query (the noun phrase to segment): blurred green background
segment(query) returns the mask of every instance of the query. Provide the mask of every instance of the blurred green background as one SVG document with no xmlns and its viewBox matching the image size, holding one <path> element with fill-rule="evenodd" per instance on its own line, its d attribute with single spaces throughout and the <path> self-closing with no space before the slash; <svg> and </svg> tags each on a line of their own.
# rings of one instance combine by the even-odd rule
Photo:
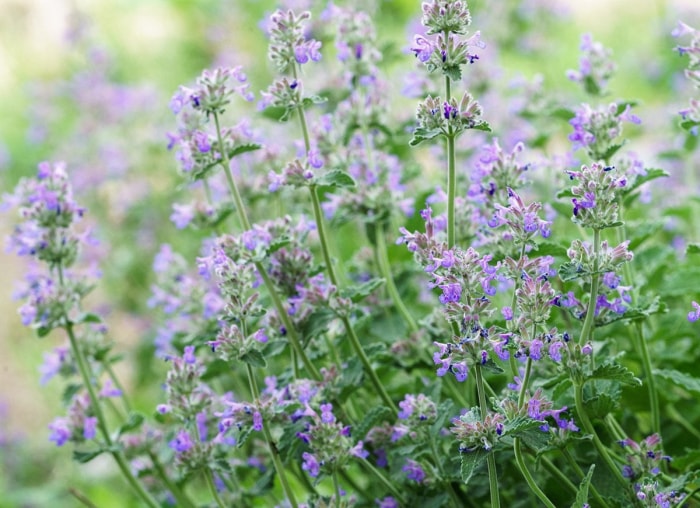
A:
<svg viewBox="0 0 700 508">
<path fill-rule="evenodd" d="M 61 152 L 62 132 L 72 130 L 75 105 L 66 100 L 59 113 L 42 112 L 54 121 L 41 141 L 32 136 L 37 89 L 64 93 L 66 80 L 95 64 L 89 54 L 99 47 L 109 56 L 108 76 L 114 84 L 149 87 L 152 100 L 139 123 L 150 138 L 146 161 L 129 170 L 150 177 L 156 208 L 147 212 L 161 215 L 152 221 L 162 225 L 168 218 L 170 197 L 179 183 L 175 162 L 166 149 L 165 132 L 175 127 L 167 106 L 170 95 L 181 84 L 191 83 L 201 70 L 217 62 L 244 65 L 256 91 L 267 86 L 271 74 L 265 58 L 266 42 L 258 23 L 277 6 L 273 2 L 252 0 L 214 1 L 162 0 L 0 0 L 0 191 L 9 193 L 21 176 L 33 174 L 37 163 Z M 586 31 L 613 50 L 619 69 L 611 86 L 615 97 L 640 99 L 648 114 L 657 105 L 672 102 L 684 85 L 679 72 L 686 63 L 673 53 L 669 34 L 678 19 L 700 25 L 700 6 L 696 0 L 652 1 L 620 0 L 492 2 L 472 1 L 473 29 L 482 29 L 482 39 L 500 41 L 499 59 L 505 81 L 521 74 L 529 78 L 538 73 L 545 76 L 545 86 L 554 91 L 561 87 L 571 93 L 576 88 L 563 77 L 566 70 L 577 67 L 580 35 Z M 12 297 L 13 282 L 21 278 L 25 265 L 12 254 L 0 250 L 0 470 L 13 474 L 0 479 L 0 506 L 75 506 L 66 489 L 70 485 L 87 492 L 99 506 L 123 506 L 110 497 L 111 484 L 102 482 L 105 473 L 112 470 L 109 461 L 98 460 L 83 468 L 72 464 L 69 447 L 57 448 L 48 442 L 47 425 L 60 410 L 60 382 L 40 387 L 38 369 L 43 353 L 60 344 L 60 336 L 39 340 L 21 326 Z M 144 324 L 129 315 L 129 310 L 142 310 L 149 280 L 133 273 L 109 318 L 121 351 L 131 351 L 144 333 Z M 408 44 L 407 24 L 419 14 L 419 1 L 379 1 L 376 17 L 380 41 L 402 49 Z M 520 36 L 520 27 L 511 19 L 490 15 L 487 27 L 479 24 L 487 9 L 511 10 L 519 4 L 535 4 L 563 12 L 560 18 L 542 24 L 525 42 Z M 174 227 L 166 227 L 149 240 L 145 253 L 110 251 L 105 259 L 112 268 L 130 264 L 129 256 L 149 256 L 159 241 L 179 242 Z M 111 230 L 112 241 L 125 234 L 136 245 L 129 220 L 144 221 L 136 208 L 137 217 L 119 216 L 114 223 L 124 225 L 124 231 Z M 117 132 L 125 146 L 143 151 L 140 131 L 129 129 Z M 15 219 L 10 214 L 0 214 L 0 235 L 5 237 Z M 127 366 L 123 372 L 132 383 L 149 374 Z M 103 291 L 95 297 L 95 302 L 116 300 Z M 118 213 L 107 206 L 97 214 L 105 218 Z M 99 196 L 106 197 L 115 190 L 106 187 Z M 406 67 L 413 59 L 405 54 Z M 93 132 L 99 136 L 99 123 Z"/>
</svg>

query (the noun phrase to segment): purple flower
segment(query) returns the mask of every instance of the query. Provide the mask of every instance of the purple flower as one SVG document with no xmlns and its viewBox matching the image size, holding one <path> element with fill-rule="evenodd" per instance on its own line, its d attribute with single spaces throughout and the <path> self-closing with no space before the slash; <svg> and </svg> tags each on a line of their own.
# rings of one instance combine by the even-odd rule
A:
<svg viewBox="0 0 700 508">
<path fill-rule="evenodd" d="M 260 412 L 256 410 L 253 414 L 253 429 L 257 431 L 262 431 L 263 429 L 263 418 Z"/>
<path fill-rule="evenodd" d="M 55 442 L 57 446 L 63 446 L 70 438 L 72 434 L 69 424 L 69 420 L 66 418 L 57 418 L 49 424 L 49 429 L 51 433 L 48 440 Z"/>
<path fill-rule="evenodd" d="M 186 430 L 180 430 L 173 440 L 168 443 L 169 447 L 179 453 L 185 452 L 191 449 L 194 445 L 189 434 Z"/>
<path fill-rule="evenodd" d="M 83 437 L 86 439 L 94 439 L 96 434 L 97 418 L 95 417 L 88 417 L 84 419 L 83 428 Z"/>
<path fill-rule="evenodd" d="M 190 364 L 194 364 L 196 361 L 195 354 L 195 347 L 193 346 L 185 346 L 184 350 L 183 357 L 182 357 L 185 363 Z"/>
<path fill-rule="evenodd" d="M 439 298 L 440 303 L 444 304 L 452 303 L 456 303 L 460 301 L 462 289 L 461 285 L 458 283 L 451 283 L 438 286 L 442 289 L 443 293 Z"/>
<path fill-rule="evenodd" d="M 406 473 L 407 479 L 415 481 L 420 484 L 425 478 L 425 473 L 420 464 L 415 461 L 408 459 L 405 465 L 403 466 L 402 471 Z"/>
<path fill-rule="evenodd" d="M 303 460 L 302 469 L 308 472 L 311 477 L 317 477 L 320 472 L 320 465 L 318 461 L 315 456 L 305 451 L 302 456 Z"/>
<path fill-rule="evenodd" d="M 700 317 L 700 305 L 697 301 L 692 301 L 691 303 L 694 309 L 693 311 L 689 312 L 687 317 L 688 321 L 693 322 L 697 321 Z"/>
</svg>

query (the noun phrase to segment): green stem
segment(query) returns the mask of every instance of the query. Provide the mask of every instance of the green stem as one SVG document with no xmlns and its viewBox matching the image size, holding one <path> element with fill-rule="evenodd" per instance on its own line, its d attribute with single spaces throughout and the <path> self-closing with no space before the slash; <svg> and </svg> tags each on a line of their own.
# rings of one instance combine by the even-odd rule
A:
<svg viewBox="0 0 700 508">
<path fill-rule="evenodd" d="M 660 417 L 660 410 L 658 394 L 650 356 L 644 332 L 643 324 L 639 321 L 635 321 L 634 326 L 637 333 L 633 337 L 641 356 L 643 370 L 649 398 L 651 417 L 651 426 L 652 432 L 660 435 L 661 428 Z M 634 276 L 632 270 L 631 262 L 625 262 L 623 265 L 623 273 L 626 283 L 632 286 L 631 297 L 631 304 L 634 306 L 638 301 L 638 289 L 634 282 Z M 624 225 L 616 230 L 618 243 L 622 243 L 626 237 Z M 618 214 L 620 221 L 622 221 L 622 204 L 620 204 Z"/>
<path fill-rule="evenodd" d="M 453 487 L 451 483 L 445 479 L 445 473 L 442 462 L 441 458 L 438 453 L 437 446 L 436 448 L 435 442 L 432 436 L 428 436 L 428 440 L 434 460 L 440 474 L 440 479 L 443 484 L 448 492 L 452 501 L 454 507 L 459 508 L 461 504 Z"/>
<path fill-rule="evenodd" d="M 341 504 L 341 500 L 340 487 L 337 472 L 334 470 L 332 474 L 335 496 L 335 504 L 336 508 L 340 508 Z"/>
<path fill-rule="evenodd" d="M 448 248 L 454 248 L 456 241 L 455 209 L 456 189 L 456 171 L 455 148 L 455 136 L 451 133 L 447 133 L 447 161 L 448 165 L 447 172 L 447 222 Z"/>
<path fill-rule="evenodd" d="M 273 440 L 265 418 L 263 418 L 262 425 L 263 432 L 277 475 L 280 479 L 281 484 L 287 498 L 293 508 L 298 507 L 295 497 L 287 478 L 285 469 L 279 456 L 277 448 Z M 247 374 L 251 390 L 257 404 L 260 399 L 260 394 L 257 383 L 251 365 L 246 363 Z"/>
<path fill-rule="evenodd" d="M 330 281 L 334 286 L 338 287 L 338 281 L 330 254 L 321 207 L 316 186 L 310 186 L 309 188 L 317 230 L 324 260 Z"/>
<path fill-rule="evenodd" d="M 387 407 L 393 411 L 394 415 L 399 414 L 395 404 L 389 396 L 377 374 L 370 363 L 369 359 L 364 351 L 358 338 L 347 316 L 341 316 L 341 320 L 348 335 L 353 350 L 360 360 L 366 373 L 369 377 L 374 388 Z"/>
<path fill-rule="evenodd" d="M 218 113 L 214 112 L 213 114 L 219 147 L 222 158 L 222 164 L 230 192 L 231 192 L 243 230 L 247 231 L 251 229 L 251 225 L 246 212 L 243 201 L 233 178 L 230 167 L 230 159 L 228 153 L 226 152 L 223 140 Z"/>
<path fill-rule="evenodd" d="M 569 451 L 565 448 L 562 448 L 561 451 L 563 455 L 569 464 L 582 480 L 585 476 L 585 474 Z M 609 506 L 599 493 L 593 484 L 589 484 L 589 489 L 592 495 L 600 507 L 607 508 Z"/>
<path fill-rule="evenodd" d="M 676 421 L 680 425 L 688 432 L 696 438 L 700 440 L 700 433 L 697 428 L 692 425 L 675 407 L 673 404 L 667 404 L 665 408 L 665 412 L 669 418 Z"/>
<path fill-rule="evenodd" d="M 195 508 L 196 506 L 194 502 L 192 502 L 185 492 L 174 482 L 170 479 L 155 453 L 149 450 L 148 453 L 154 468 L 156 474 L 171 493 L 177 502 L 178 506 L 182 506 L 188 508 Z"/>
<path fill-rule="evenodd" d="M 132 411 L 132 407 L 126 391 L 123 385 L 112 368 L 111 364 L 107 358 L 102 362 L 101 362 L 104 369 L 105 370 L 117 389 L 120 390 L 121 394 L 120 398 L 122 402 L 127 413 L 129 413 Z"/>
<path fill-rule="evenodd" d="M 210 492 L 216 503 L 219 508 L 226 508 L 225 504 L 219 495 L 214 482 L 213 477 L 212 470 L 208 467 L 204 467 L 204 475 L 206 483 Z"/>
<path fill-rule="evenodd" d="M 619 468 L 612 459 L 607 449 L 601 441 L 587 414 L 583 401 L 583 386 L 580 381 L 575 381 L 575 403 L 580 421 L 584 429 L 592 438 L 594 446 L 612 474 L 625 491 L 629 491 L 629 484 L 623 476 Z"/>
<path fill-rule="evenodd" d="M 132 473 L 128 463 L 121 450 L 117 450 L 108 430 L 106 421 L 92 379 L 92 375 L 86 359 L 79 345 L 73 330 L 73 325 L 67 316 L 65 316 L 65 329 L 69 338 L 72 351 L 77 363 L 84 384 L 88 392 L 93 410 L 98 422 L 98 427 L 108 449 L 114 458 L 122 474 L 131 487 L 135 490 L 138 495 L 146 504 L 152 508 L 159 508 L 159 504 L 143 486 Z M 63 277 L 61 272 L 60 280 L 62 281 Z"/>
<path fill-rule="evenodd" d="M 544 456 L 541 456 L 539 459 L 545 469 L 553 476 L 563 485 L 574 495 L 576 495 L 578 491 L 578 487 L 563 473 L 561 471 L 551 460 Z"/>
<path fill-rule="evenodd" d="M 366 459 L 362 458 L 360 461 L 379 481 L 392 495 L 399 503 L 400 506 L 405 506 L 406 502 L 404 497 L 402 493 L 396 487 L 393 482 L 390 481 L 377 469 Z"/>
<path fill-rule="evenodd" d="M 412 333 L 417 333 L 419 328 L 415 320 L 402 299 L 394 282 L 390 267 L 390 264 L 385 236 L 385 232 L 383 226 L 376 228 L 376 246 L 378 263 L 381 274 L 386 280 L 387 290 L 396 308 L 403 317 Z"/>
<path fill-rule="evenodd" d="M 493 452 L 489 452 L 487 456 L 487 462 L 489 481 L 491 505 L 492 508 L 496 508 L 500 507 L 500 500 L 495 457 Z M 480 411 L 481 415 L 481 420 L 483 421 L 487 414 L 488 410 L 485 393 L 483 375 L 480 365 L 476 364 L 474 367 Z"/>
<path fill-rule="evenodd" d="M 68 490 L 71 495 L 79 502 L 84 506 L 88 508 L 98 508 L 87 496 L 74 487 L 69 487 Z"/>
<path fill-rule="evenodd" d="M 301 360 L 310 375 L 316 380 L 321 380 L 321 376 L 317 368 L 312 364 L 302 348 L 299 337 L 279 296 L 265 268 L 261 262 L 256 262 L 255 266 L 263 281 L 272 300 L 277 313 L 287 332 L 287 336 L 292 347 Z M 247 231 L 252 229 L 242 200 L 236 184 L 230 170 L 230 159 L 224 148 L 218 114 L 214 113 L 214 117 L 218 141 L 221 148 L 222 164 L 228 184 L 229 190 L 233 196 L 242 228 Z M 293 369 L 296 364 L 296 358 L 292 357 Z"/>
<path fill-rule="evenodd" d="M 547 508 L 556 508 L 556 507 L 539 487 L 532 476 L 526 465 L 522 454 L 521 445 L 521 439 L 518 437 L 514 437 L 514 452 L 517 465 L 533 493 L 538 497 Z"/>
<path fill-rule="evenodd" d="M 594 318 L 597 300 L 600 277 L 598 272 L 600 260 L 600 229 L 594 229 L 594 236 L 593 247 L 594 251 L 593 270 L 591 281 L 591 289 L 589 302 L 580 339 L 580 344 L 582 345 L 591 340 L 594 324 Z"/>
</svg>

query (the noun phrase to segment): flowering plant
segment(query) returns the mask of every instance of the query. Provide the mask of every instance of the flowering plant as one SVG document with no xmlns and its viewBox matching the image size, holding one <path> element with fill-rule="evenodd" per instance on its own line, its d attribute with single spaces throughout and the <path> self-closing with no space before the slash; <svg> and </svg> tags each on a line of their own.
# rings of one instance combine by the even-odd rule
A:
<svg viewBox="0 0 700 508">
<path fill-rule="evenodd" d="M 669 245 L 674 238 L 693 239 L 693 204 L 668 204 L 653 188 L 680 175 L 692 171 L 698 125 L 696 96 L 675 120 L 686 143 L 674 154 L 675 174 L 621 149 L 645 128 L 644 110 L 634 101 L 609 99 L 617 67 L 611 51 L 588 35 L 582 39 L 580 69 L 567 74 L 584 88 L 585 103 L 537 99 L 536 89 L 512 121 L 499 118 L 496 104 L 509 92 L 476 68 L 489 65 L 487 14 L 483 30 L 469 33 L 479 19 L 463 0 L 432 0 L 422 3 L 421 26 L 402 60 L 414 60 L 424 74 L 414 117 L 397 110 L 370 13 L 338 5 L 274 11 L 264 23 L 274 75 L 271 85 L 257 95 L 243 65 L 207 68 L 191 85 L 180 85 L 168 103 L 174 116 L 167 143 L 190 204 L 174 204 L 171 219 L 183 251 L 163 243 L 154 258 L 147 314 L 151 330 L 149 363 L 162 367 L 145 382 L 163 388 L 144 403 L 116 371 L 119 327 L 112 331 L 89 297 L 99 275 L 86 261 L 96 241 L 66 163 L 39 162 L 37 177 L 24 179 L 3 201 L 19 213 L 8 248 L 32 261 L 19 296 L 21 321 L 40 337 L 60 336 L 68 340 L 45 357 L 42 383 L 57 375 L 66 380 L 65 413 L 48 424 L 50 441 L 74 447 L 74 458 L 83 464 L 109 455 L 129 488 L 120 502 L 148 506 L 384 506 L 693 506 L 698 504 L 698 448 L 698 410 L 689 404 L 700 391 L 692 324 L 700 315 L 696 243 Z M 697 86 L 699 31 L 680 23 L 681 56 L 688 57 L 687 77 Z M 558 131 L 533 137 L 521 126 L 561 118 Z M 75 498 L 92 507 L 89 496 L 74 490 Z"/>
</svg>

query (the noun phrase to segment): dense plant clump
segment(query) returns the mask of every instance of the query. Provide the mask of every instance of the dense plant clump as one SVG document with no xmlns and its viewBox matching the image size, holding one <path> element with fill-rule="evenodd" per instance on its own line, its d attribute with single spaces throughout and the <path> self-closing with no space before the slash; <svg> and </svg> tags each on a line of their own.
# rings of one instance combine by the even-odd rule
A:
<svg viewBox="0 0 700 508">
<path fill-rule="evenodd" d="M 146 303 L 153 363 L 166 365 L 145 380 L 162 388 L 153 407 L 141 407 L 114 368 L 120 347 L 101 314 L 85 298 L 98 283 L 96 264 L 110 253 L 92 254 L 97 240 L 80 196 L 90 191 L 67 163 L 40 162 L 36 177 L 24 179 L 3 201 L 20 216 L 9 238 L 9 249 L 33 261 L 19 293 L 21 322 L 38 333 L 67 339 L 44 358 L 42 384 L 59 375 L 66 380 L 65 412 L 48 425 L 48 438 L 58 446 L 70 444 L 79 463 L 109 454 L 129 487 L 125 502 L 151 506 L 409 507 L 476 506 L 672 507 L 700 505 L 699 409 L 691 402 L 700 392 L 693 324 L 700 316 L 696 202 L 688 199 L 700 121 L 700 32 L 681 22 L 674 32 L 687 77 L 697 88 L 682 110 L 663 111 L 683 147 L 663 154 L 637 154 L 647 119 L 636 101 L 612 99 L 618 65 L 611 51 L 587 33 L 581 39 L 579 68 L 566 73 L 584 101 L 546 97 L 538 80 L 522 88 L 519 105 L 501 110 L 514 94 L 490 75 L 488 23 L 481 28 L 464 0 L 424 1 L 418 30 L 403 54 L 393 54 L 381 43 L 371 12 L 333 5 L 275 11 L 261 24 L 269 40 L 267 55 L 275 74 L 265 91 L 255 91 L 243 66 L 215 66 L 176 90 L 169 104 L 174 119 L 162 131 L 189 202 L 172 204 L 171 223 L 190 250 L 161 245 L 152 264 L 152 289 Z M 411 63 L 415 70 L 401 78 L 385 64 L 387 58 Z M 413 117 L 397 106 L 397 87 L 413 102 Z M 145 214 L 149 204 L 143 196 L 124 206 Z M 494 45 L 509 43 L 494 29 Z M 664 201 L 670 187 L 679 201 Z"/>
</svg>

